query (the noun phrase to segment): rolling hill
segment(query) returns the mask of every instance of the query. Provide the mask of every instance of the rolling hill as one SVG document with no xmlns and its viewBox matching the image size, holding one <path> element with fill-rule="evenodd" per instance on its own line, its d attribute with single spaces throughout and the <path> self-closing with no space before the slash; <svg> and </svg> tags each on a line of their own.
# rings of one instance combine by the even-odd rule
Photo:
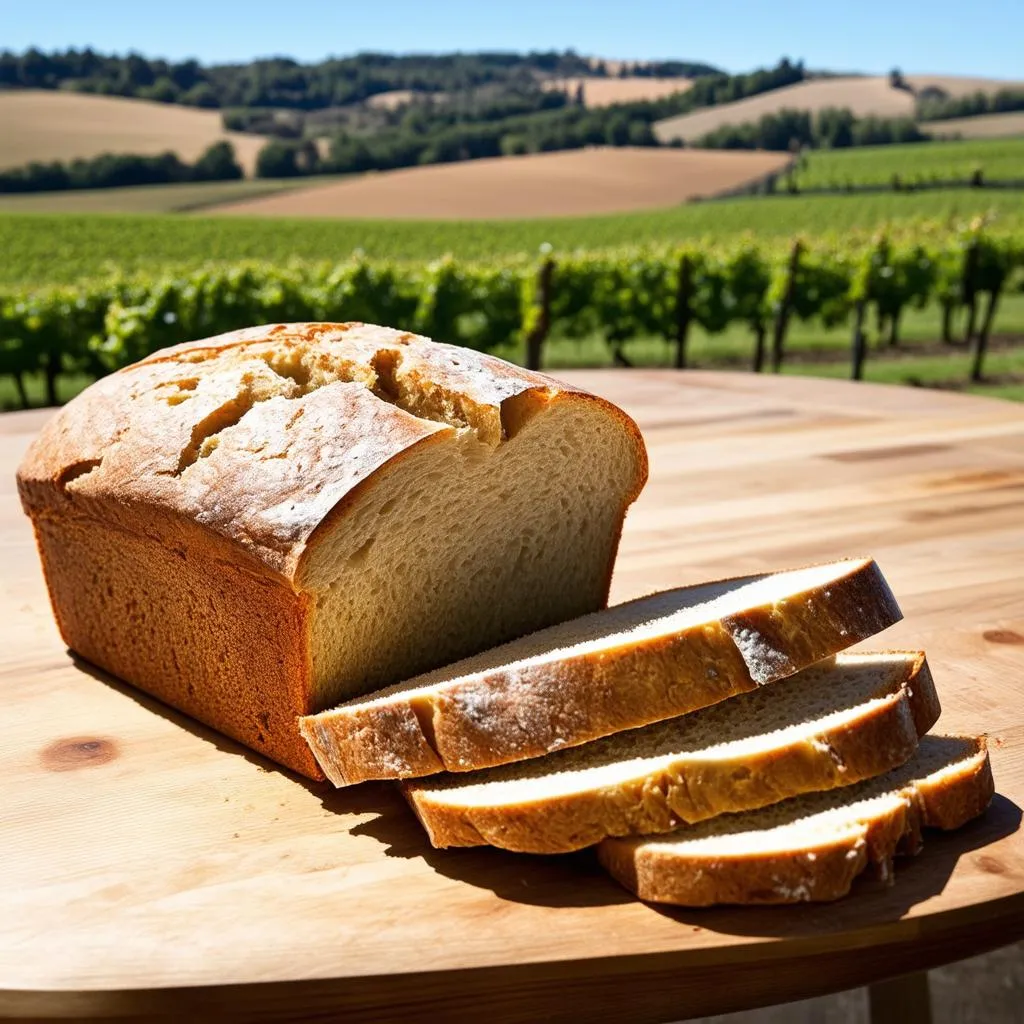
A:
<svg viewBox="0 0 1024 1024">
<path fill-rule="evenodd" d="M 442 219 L 523 218 L 562 215 L 586 215 L 663 207 L 736 188 L 782 170 L 789 163 L 787 153 L 729 153 L 622 147 L 600 148 L 460 162 L 362 175 L 329 185 L 221 206 L 208 212 L 253 216 Z"/>
<path fill-rule="evenodd" d="M 913 117 L 915 113 L 915 95 L 911 90 L 893 88 L 887 76 L 844 76 L 809 80 L 734 102 L 701 109 L 657 122 L 654 131 L 659 140 L 666 143 L 677 139 L 692 142 L 723 126 L 748 123 L 787 108 L 814 112 L 826 108 L 849 108 L 856 117 L 876 116 L 886 118 Z M 908 75 L 905 79 L 913 89 L 940 88 L 953 97 L 980 91 L 992 91 L 1022 84 L 992 79 L 934 75 Z"/>
<path fill-rule="evenodd" d="M 266 140 L 259 136 L 223 131 L 220 112 L 134 99 L 46 90 L 0 90 L 0 167 L 13 167 L 33 162 L 93 157 L 105 152 L 143 154 L 156 154 L 171 149 L 183 160 L 192 162 L 211 144 L 224 138 L 233 144 L 240 165 L 251 175 L 258 151 Z"/>
</svg>

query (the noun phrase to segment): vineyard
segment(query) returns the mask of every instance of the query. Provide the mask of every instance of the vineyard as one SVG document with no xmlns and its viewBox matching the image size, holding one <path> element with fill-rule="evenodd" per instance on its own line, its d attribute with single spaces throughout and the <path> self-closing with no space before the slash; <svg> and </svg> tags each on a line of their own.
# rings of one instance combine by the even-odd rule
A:
<svg viewBox="0 0 1024 1024">
<path fill-rule="evenodd" d="M 113 277 L 88 284 L 8 291 L 0 295 L 0 373 L 12 376 L 25 405 L 25 375 L 42 374 L 47 382 L 47 402 L 57 401 L 57 380 L 65 372 L 99 376 L 166 346 L 257 323 L 308 320 L 360 320 L 396 325 L 480 350 L 522 345 L 528 366 L 542 367 L 548 340 L 603 338 L 618 365 L 629 365 L 624 345 L 635 337 L 660 337 L 673 346 L 675 366 L 687 366 L 690 331 L 696 325 L 713 336 L 739 324 L 750 334 L 749 363 L 754 370 L 782 368 L 791 322 L 850 325 L 850 376 L 860 379 L 868 356 L 866 324 L 872 317 L 886 346 L 899 345 L 901 319 L 907 310 L 935 304 L 943 310 L 943 340 L 971 344 L 971 380 L 982 379 L 987 344 L 1000 296 L 1024 288 L 1024 234 L 987 229 L 978 221 L 957 231 L 937 227 L 843 240 L 663 246 L 604 253 L 542 253 L 540 260 L 512 259 L 478 263 L 444 258 L 425 265 L 376 260 L 360 254 L 342 263 L 209 265 L 186 273 Z"/>
<path fill-rule="evenodd" d="M 127 273 L 162 273 L 168 268 L 193 268 L 204 262 L 343 260 L 357 248 L 373 259 L 431 260 L 450 252 L 472 261 L 536 253 L 545 242 L 561 251 L 666 245 L 712 237 L 716 243 L 751 232 L 759 238 L 784 240 L 798 234 L 869 232 L 889 226 L 898 231 L 909 230 L 923 219 L 963 220 L 984 214 L 1005 230 L 1024 230 L 1024 192 L 980 192 L 967 189 L 955 192 L 888 193 L 854 196 L 785 196 L 692 203 L 672 208 L 612 215 L 493 221 L 301 220 L 242 218 L 65 214 L 55 215 L 0 214 L 0 286 L 72 283 L 102 274 L 110 264 Z"/>
<path fill-rule="evenodd" d="M 1024 180 L 1024 138 L 984 139 L 813 151 L 803 158 L 803 166 L 795 175 L 795 186 L 800 189 L 843 188 L 870 185 L 891 186 L 896 177 L 904 187 L 927 186 L 933 182 L 969 181 L 977 171 L 988 181 Z"/>
</svg>

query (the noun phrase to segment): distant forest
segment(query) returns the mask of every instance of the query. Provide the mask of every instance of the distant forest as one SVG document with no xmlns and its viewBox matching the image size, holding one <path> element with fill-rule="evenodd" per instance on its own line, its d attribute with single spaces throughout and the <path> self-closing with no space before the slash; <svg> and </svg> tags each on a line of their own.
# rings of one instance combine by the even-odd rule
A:
<svg viewBox="0 0 1024 1024">
<path fill-rule="evenodd" d="M 457 93 L 492 85 L 518 89 L 535 83 L 538 74 L 554 76 L 608 75 L 608 67 L 568 51 L 535 52 L 524 54 L 495 52 L 409 55 L 366 53 L 306 65 L 281 56 L 241 64 L 205 66 L 194 60 L 174 62 L 131 54 L 124 56 L 102 55 L 89 49 L 47 53 L 32 48 L 24 53 L 0 52 L 0 88 L 63 89 L 152 100 L 210 108 L 263 108 L 315 110 L 361 102 L 380 93 L 396 90 L 411 90 L 427 93 Z M 666 61 L 622 66 L 617 73 L 646 76 L 694 77 L 721 74 L 720 70 L 708 64 L 682 61 Z"/>
</svg>

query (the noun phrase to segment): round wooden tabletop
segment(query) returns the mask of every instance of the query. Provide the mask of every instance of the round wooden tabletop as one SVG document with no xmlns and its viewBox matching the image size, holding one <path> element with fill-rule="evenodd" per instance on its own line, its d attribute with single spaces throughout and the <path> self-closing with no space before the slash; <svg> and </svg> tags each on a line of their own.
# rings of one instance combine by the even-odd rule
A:
<svg viewBox="0 0 1024 1024">
<path fill-rule="evenodd" d="M 834 905 L 683 910 L 641 904 L 602 874 L 589 852 L 560 858 L 519 856 L 488 849 L 433 851 L 394 788 L 376 783 L 339 791 L 297 779 L 136 691 L 72 660 L 53 626 L 27 520 L 19 512 L 14 468 L 45 413 L 0 416 L 0 719 L 3 723 L 0 867 L 0 1014 L 98 1017 L 155 1013 L 259 1013 L 262 1019 L 297 1019 L 316 1014 L 369 1018 L 656 1021 L 732 1010 L 823 993 L 969 956 L 1024 936 L 1024 602 L 1024 407 L 946 393 L 794 378 L 633 370 L 568 373 L 564 376 L 619 403 L 641 423 L 651 454 L 651 481 L 628 519 L 613 587 L 613 601 L 664 587 L 857 554 L 875 555 L 901 602 L 906 618 L 877 644 L 926 649 L 943 700 L 942 730 L 988 732 L 998 795 L 986 817 L 953 835 L 929 835 L 922 856 L 899 864 L 894 888 L 863 880 L 851 897 Z"/>
</svg>

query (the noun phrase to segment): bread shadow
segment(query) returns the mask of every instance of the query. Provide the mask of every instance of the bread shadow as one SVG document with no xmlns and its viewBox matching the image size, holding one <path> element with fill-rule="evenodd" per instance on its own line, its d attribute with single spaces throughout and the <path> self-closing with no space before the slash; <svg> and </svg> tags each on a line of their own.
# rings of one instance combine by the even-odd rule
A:
<svg viewBox="0 0 1024 1024">
<path fill-rule="evenodd" d="M 370 810 L 377 810 L 375 816 L 354 826 L 349 834 L 372 837 L 384 847 L 384 855 L 389 857 L 420 858 L 436 872 L 449 878 L 493 892 L 498 898 L 512 902 L 549 907 L 588 907 L 631 902 L 635 898 L 616 884 L 599 866 L 591 849 L 558 856 L 519 854 L 490 847 L 434 849 L 397 786 L 388 785 L 388 795 L 377 798 Z M 352 788 L 333 792 L 323 799 L 324 807 L 332 811 L 351 812 L 362 800 L 360 792 L 378 784 L 363 784 Z"/>
<path fill-rule="evenodd" d="M 169 721 L 178 727 L 207 742 L 220 751 L 240 756 L 263 772 L 279 773 L 308 786 L 326 786 L 327 784 L 314 782 L 284 767 L 244 745 L 215 730 L 146 692 L 108 673 L 68 648 L 67 653 L 76 669 L 130 699 L 148 711 Z"/>
<path fill-rule="evenodd" d="M 756 937 L 792 938 L 848 932 L 880 923 L 897 921 L 916 905 L 942 892 L 961 857 L 1020 831 L 1023 814 L 1020 807 L 1006 797 L 997 794 L 984 815 L 952 833 L 926 829 L 922 851 L 915 857 L 897 857 L 895 865 L 895 885 L 889 885 L 870 870 L 856 880 L 849 897 L 830 903 L 758 907 L 683 908 L 660 904 L 648 904 L 653 911 L 689 927 L 697 926 L 709 932 Z M 998 874 L 1005 870 L 995 857 L 985 857 L 981 869 Z"/>
<path fill-rule="evenodd" d="M 548 906 L 590 906 L 628 902 L 634 897 L 620 888 L 601 870 L 591 852 L 555 857 L 520 855 L 490 848 L 434 850 L 395 783 L 371 782 L 336 790 L 329 782 L 311 780 L 277 764 L 145 692 L 104 671 L 69 649 L 68 655 L 77 670 L 226 753 L 239 756 L 261 772 L 282 774 L 310 792 L 328 812 L 336 816 L 357 815 L 362 819 L 347 830 L 354 836 L 370 836 L 382 846 L 384 857 L 420 857 L 438 873 L 489 890 L 504 900 Z"/>
<path fill-rule="evenodd" d="M 352 835 L 375 838 L 387 857 L 420 857 L 439 874 L 490 891 L 506 901 L 550 907 L 588 907 L 629 903 L 636 898 L 610 878 L 599 865 L 592 849 L 557 856 L 517 854 L 489 847 L 438 850 L 433 848 L 395 783 L 367 783 L 342 789 L 298 775 L 101 669 L 69 650 L 75 668 L 226 753 L 239 755 L 263 773 L 280 773 L 306 789 L 333 815 L 358 815 L 362 819 L 348 830 Z M 952 834 L 927 830 L 924 849 L 918 857 L 897 860 L 897 883 L 893 888 L 864 875 L 856 881 L 851 898 L 833 903 L 759 908 L 749 907 L 696 909 L 647 904 L 654 911 L 685 925 L 728 934 L 787 937 L 845 931 L 867 923 L 898 919 L 913 906 L 941 892 L 961 857 L 1020 830 L 1023 811 L 1009 799 L 998 794 L 984 816 Z M 1003 867 L 990 856 L 983 870 L 999 873 Z"/>
</svg>

